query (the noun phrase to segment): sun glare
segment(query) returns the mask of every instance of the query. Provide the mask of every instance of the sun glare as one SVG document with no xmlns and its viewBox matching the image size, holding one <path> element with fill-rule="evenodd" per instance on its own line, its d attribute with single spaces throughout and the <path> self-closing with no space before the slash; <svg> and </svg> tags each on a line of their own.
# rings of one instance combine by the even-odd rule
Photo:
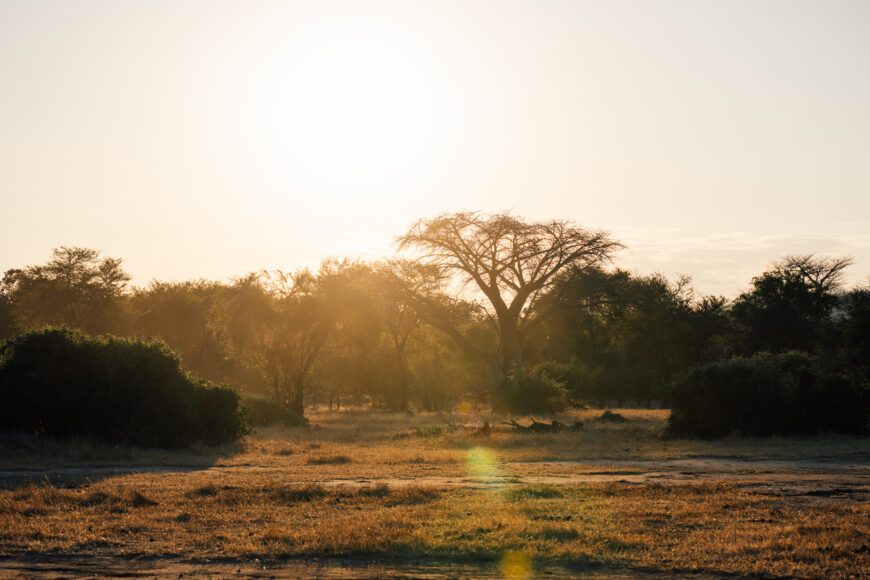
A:
<svg viewBox="0 0 870 580">
<path fill-rule="evenodd" d="M 302 188 L 319 194 L 338 197 L 351 204 L 356 199 L 367 207 L 380 207 L 384 196 L 396 186 L 424 173 L 432 155 L 446 146 L 447 123 L 456 118 L 434 77 L 436 64 L 413 39 L 396 38 L 396 31 L 383 26 L 365 27 L 342 21 L 316 28 L 288 41 L 285 49 L 264 55 L 248 84 L 250 91 L 244 98 L 255 113 L 254 121 L 248 128 L 252 152 L 268 161 L 259 163 L 282 174 L 281 178 L 291 182 L 303 178 Z"/>
</svg>

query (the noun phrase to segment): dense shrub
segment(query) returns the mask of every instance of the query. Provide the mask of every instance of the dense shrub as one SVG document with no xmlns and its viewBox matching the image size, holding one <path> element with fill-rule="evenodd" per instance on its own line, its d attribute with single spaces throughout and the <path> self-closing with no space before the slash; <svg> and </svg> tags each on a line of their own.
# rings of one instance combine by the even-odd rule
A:
<svg viewBox="0 0 870 580">
<path fill-rule="evenodd" d="M 509 374 L 502 385 L 501 396 L 506 410 L 516 413 L 554 413 L 563 409 L 567 406 L 568 394 L 563 383 L 544 372 L 534 369 L 518 369 Z"/>
<path fill-rule="evenodd" d="M 695 367 L 676 380 L 671 394 L 672 410 L 669 428 L 674 435 L 715 438 L 737 433 L 747 436 L 800 435 L 828 432 L 858 434 L 867 432 L 870 409 L 870 394 L 865 386 L 857 385 L 843 376 L 828 373 L 820 369 L 813 358 L 803 353 L 792 352 L 775 355 L 762 353 L 749 358 L 738 357 Z"/>
<path fill-rule="evenodd" d="M 273 400 L 256 397 L 243 397 L 242 404 L 245 409 L 248 420 L 251 426 L 259 427 L 278 426 L 290 427 L 303 426 L 307 425 L 308 421 L 283 405 Z"/>
<path fill-rule="evenodd" d="M 590 386 L 593 381 L 592 374 L 585 366 L 572 359 L 569 363 L 552 360 L 540 362 L 531 367 L 528 372 L 535 376 L 545 376 L 558 382 L 565 390 L 568 397 L 573 401 L 589 400 L 593 397 L 586 396 L 590 390 Z"/>
<path fill-rule="evenodd" d="M 555 361 L 545 361 L 532 366 L 528 371 L 535 376 L 546 376 L 560 383 L 564 388 L 569 401 L 574 405 L 581 406 L 588 403 L 592 403 L 603 406 L 610 401 L 624 401 L 629 398 L 630 386 L 630 377 L 626 377 L 620 368 L 612 369 L 594 366 L 573 359 L 566 363 Z"/>
<path fill-rule="evenodd" d="M 651 373 L 638 366 L 629 364 L 611 364 L 595 366 L 573 359 L 569 362 L 545 361 L 530 367 L 529 372 L 535 376 L 544 375 L 562 384 L 572 404 L 581 406 L 586 403 L 594 403 L 602 407 L 611 402 L 617 402 L 620 406 L 630 400 L 642 400 L 649 401 L 651 396 L 656 393 L 653 388 L 656 381 Z"/>
<path fill-rule="evenodd" d="M 219 444 L 236 440 L 246 431 L 238 394 L 229 388 L 216 386 L 189 376 L 181 369 L 179 358 L 161 342 L 109 337 L 93 337 L 62 329 L 46 329 L 23 334 L 0 346 L 0 431 L 42 434 L 62 439 L 85 438 L 114 443 L 163 448 L 186 446 L 196 442 Z"/>
</svg>

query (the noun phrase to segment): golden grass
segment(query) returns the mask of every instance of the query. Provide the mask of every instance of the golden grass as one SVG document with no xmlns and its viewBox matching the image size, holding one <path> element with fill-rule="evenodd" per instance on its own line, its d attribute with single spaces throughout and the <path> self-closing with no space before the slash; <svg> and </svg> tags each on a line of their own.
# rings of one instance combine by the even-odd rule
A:
<svg viewBox="0 0 870 580">
<path fill-rule="evenodd" d="M 172 453 L 128 451 L 115 465 L 178 465 L 192 456 L 194 469 L 155 473 L 147 471 L 95 476 L 92 482 L 65 489 L 42 483 L 0 490 L 0 555 L 8 557 L 37 554 L 159 556 L 190 558 L 263 558 L 377 555 L 381 557 L 503 560 L 511 564 L 557 562 L 677 571 L 803 576 L 862 576 L 870 567 L 870 507 L 866 501 L 787 494 L 775 487 L 749 486 L 726 479 L 676 485 L 611 481 L 560 485 L 486 483 L 489 476 L 544 472 L 533 464 L 513 463 L 544 460 L 655 459 L 705 455 L 752 457 L 790 457 L 867 454 L 868 441 L 843 438 L 800 440 L 733 440 L 716 443 L 662 440 L 665 415 L 662 411 L 622 411 L 630 421 L 608 425 L 594 419 L 601 411 L 585 411 L 567 418 L 585 421 L 582 432 L 534 435 L 516 433 L 493 418 L 423 415 L 412 417 L 382 413 L 325 413 L 313 416 L 320 429 L 265 430 L 247 439 L 234 454 L 225 450 Z M 46 469 L 85 462 L 68 453 L 42 454 L 38 461 Z M 475 437 L 472 428 L 485 418 L 496 428 L 490 438 Z M 462 485 L 427 483 L 434 476 L 457 479 Z M 6 467 L 37 462 L 6 458 Z"/>
</svg>

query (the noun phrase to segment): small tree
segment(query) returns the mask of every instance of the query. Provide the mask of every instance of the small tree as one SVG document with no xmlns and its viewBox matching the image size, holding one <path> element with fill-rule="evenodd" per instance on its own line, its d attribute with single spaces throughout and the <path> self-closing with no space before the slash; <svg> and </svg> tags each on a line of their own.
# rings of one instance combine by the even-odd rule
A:
<svg viewBox="0 0 870 580">
<path fill-rule="evenodd" d="M 332 307 L 329 289 L 330 276 L 336 275 L 336 266 L 326 264 L 317 276 L 306 270 L 290 274 L 282 272 L 251 274 L 238 280 L 230 289 L 223 305 L 219 310 L 216 323 L 230 350 L 241 360 L 260 371 L 274 398 L 299 415 L 304 416 L 304 393 L 309 386 L 314 366 L 335 326 L 335 311 Z"/>
</svg>

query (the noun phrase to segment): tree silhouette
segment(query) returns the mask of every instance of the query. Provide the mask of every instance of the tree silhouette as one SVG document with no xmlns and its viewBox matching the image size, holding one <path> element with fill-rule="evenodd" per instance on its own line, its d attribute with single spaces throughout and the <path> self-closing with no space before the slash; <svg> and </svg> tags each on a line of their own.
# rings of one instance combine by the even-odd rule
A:
<svg viewBox="0 0 870 580">
<path fill-rule="evenodd" d="M 292 275 L 280 272 L 272 274 L 252 274 L 237 280 L 217 315 L 217 323 L 229 349 L 237 358 L 260 371 L 271 393 L 275 399 L 300 416 L 304 415 L 304 396 L 314 363 L 322 350 L 332 329 L 332 319 L 321 295 L 317 278 L 306 270 Z"/>
<path fill-rule="evenodd" d="M 778 353 L 791 349 L 814 353 L 821 348 L 821 339 L 830 323 L 830 314 L 839 302 L 836 293 L 840 288 L 843 270 L 852 263 L 850 258 L 818 258 L 812 255 L 788 256 L 758 277 L 753 278 L 751 291 L 741 294 L 735 301 L 732 308 L 733 317 L 745 328 L 744 350 L 749 353 L 765 350 Z"/>
<path fill-rule="evenodd" d="M 522 363 L 522 343 L 527 334 L 551 315 L 555 308 L 535 309 L 537 302 L 555 283 L 557 275 L 570 269 L 578 273 L 608 261 L 621 245 L 604 232 L 584 230 L 567 221 L 528 222 L 507 213 L 500 213 L 487 217 L 477 213 L 462 212 L 442 215 L 418 221 L 399 240 L 399 248 L 415 248 L 422 251 L 422 262 L 436 267 L 446 276 L 457 275 L 465 284 L 472 284 L 487 298 L 483 306 L 498 338 L 494 361 L 502 377 Z"/>
<path fill-rule="evenodd" d="M 813 254 L 789 255 L 775 265 L 775 269 L 780 272 L 791 273 L 799 277 L 811 288 L 817 293 L 834 292 L 840 288 L 843 282 L 843 271 L 854 263 L 850 257 L 818 257 Z"/>
<path fill-rule="evenodd" d="M 115 330 L 118 323 L 118 308 L 130 277 L 122 268 L 122 260 L 114 258 L 101 258 L 99 251 L 87 248 L 62 246 L 53 250 L 51 259 L 45 264 L 28 266 L 22 269 L 9 271 L 4 278 L 4 285 L 14 305 L 14 315 L 19 327 L 29 329 L 51 324 L 68 326 L 92 333 L 97 333 Z"/>
</svg>

